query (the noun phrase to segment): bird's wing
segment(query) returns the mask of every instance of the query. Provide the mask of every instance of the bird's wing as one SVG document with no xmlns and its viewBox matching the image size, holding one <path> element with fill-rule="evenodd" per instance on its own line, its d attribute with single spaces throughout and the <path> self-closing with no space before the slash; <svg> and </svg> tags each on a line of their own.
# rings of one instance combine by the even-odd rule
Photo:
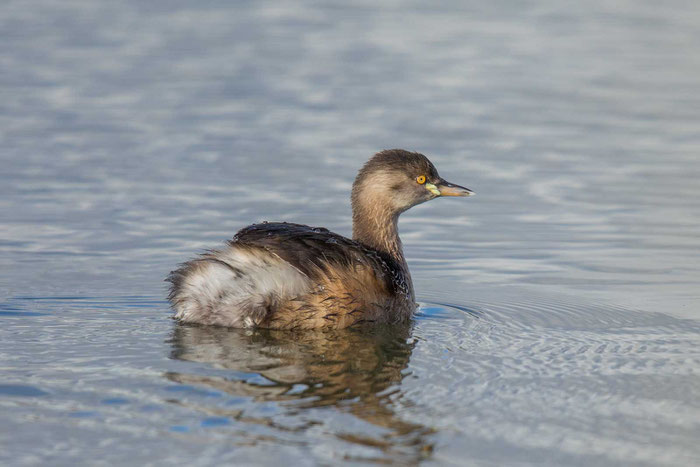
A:
<svg viewBox="0 0 700 467">
<path fill-rule="evenodd" d="M 264 223 L 251 225 L 239 231 L 228 244 L 232 246 L 243 246 L 263 248 L 283 260 L 313 281 L 321 280 L 335 269 L 340 268 L 354 269 L 359 268 L 370 269 L 375 272 L 377 282 L 389 292 L 393 294 L 392 272 L 395 268 L 393 260 L 388 256 L 367 248 L 352 240 L 322 228 L 290 223 Z"/>
<path fill-rule="evenodd" d="M 393 293 L 392 270 L 391 260 L 351 240 L 324 229 L 289 223 L 264 223 L 249 226 L 238 232 L 225 248 L 210 251 L 184 264 L 170 275 L 171 288 L 169 298 L 176 311 L 176 318 L 188 322 L 236 327 L 254 327 L 263 324 L 272 327 L 290 326 L 304 314 L 309 327 L 319 327 L 315 320 L 332 314 L 327 307 L 339 307 L 338 316 L 360 309 L 364 314 L 370 305 L 380 304 Z M 268 322 L 272 319 L 287 320 L 288 324 Z"/>
</svg>

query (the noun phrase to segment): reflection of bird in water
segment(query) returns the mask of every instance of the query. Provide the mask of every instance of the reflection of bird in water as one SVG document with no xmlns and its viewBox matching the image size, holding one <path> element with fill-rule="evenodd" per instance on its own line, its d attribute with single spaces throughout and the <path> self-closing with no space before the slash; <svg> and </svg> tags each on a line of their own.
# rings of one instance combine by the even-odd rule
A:
<svg viewBox="0 0 700 467">
<path fill-rule="evenodd" d="M 443 180 L 433 165 L 424 155 L 400 150 L 389 150 L 378 153 L 367 162 L 356 177 L 352 190 L 353 236 L 351 240 L 322 228 L 283 223 L 265 223 L 248 226 L 237 233 L 225 248 L 207 253 L 185 264 L 168 277 L 172 285 L 169 297 L 177 318 L 184 322 L 234 327 L 286 329 L 343 328 L 362 322 L 405 322 L 415 309 L 415 298 L 409 270 L 403 254 L 397 226 L 399 215 L 411 207 L 439 196 L 470 196 L 472 191 Z"/>
<path fill-rule="evenodd" d="M 338 438 L 349 442 L 380 449 L 388 455 L 418 459 L 429 453 L 432 447 L 425 438 L 433 431 L 423 426 L 402 421 L 392 408 L 392 398 L 400 397 L 400 385 L 415 343 L 406 342 L 410 335 L 410 324 L 392 326 L 360 327 L 330 331 L 308 331 L 291 334 L 287 331 L 265 330 L 250 331 L 217 327 L 178 325 L 174 332 L 172 357 L 181 360 L 208 363 L 214 367 L 261 375 L 268 381 L 262 384 L 229 376 L 175 373 L 168 373 L 166 377 L 179 383 L 202 385 L 237 396 L 250 397 L 257 402 L 271 401 L 286 402 L 283 406 L 293 411 L 322 407 L 331 407 L 344 413 L 349 413 L 376 426 L 386 428 L 390 434 L 379 437 L 372 437 L 347 431 L 335 433 Z M 274 425 L 271 420 L 238 419 L 244 422 Z"/>
</svg>

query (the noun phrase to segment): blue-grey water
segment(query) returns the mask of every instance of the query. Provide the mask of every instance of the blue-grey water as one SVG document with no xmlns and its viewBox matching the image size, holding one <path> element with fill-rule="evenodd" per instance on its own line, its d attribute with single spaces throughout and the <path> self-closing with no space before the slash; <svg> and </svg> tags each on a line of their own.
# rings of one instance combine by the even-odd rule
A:
<svg viewBox="0 0 700 467">
<path fill-rule="evenodd" d="M 696 0 L 638 1 L 371 2 L 71 1 L 6 0 L 0 4 L 0 465 L 322 465 L 380 463 L 452 465 L 699 465 L 700 459 L 700 4 Z M 165 301 L 165 274 L 199 250 L 215 247 L 248 223 L 265 220 L 296 221 L 351 234 L 349 190 L 357 168 L 375 151 L 396 146 L 428 154 L 445 178 L 476 190 L 474 199 L 438 199 L 403 214 L 400 228 L 421 308 L 411 326 L 297 335 L 176 325 Z"/>
</svg>

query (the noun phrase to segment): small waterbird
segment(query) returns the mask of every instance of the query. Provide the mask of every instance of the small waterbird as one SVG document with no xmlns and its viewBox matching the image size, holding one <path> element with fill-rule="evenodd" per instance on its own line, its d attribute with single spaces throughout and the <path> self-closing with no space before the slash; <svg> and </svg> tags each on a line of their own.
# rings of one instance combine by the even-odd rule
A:
<svg viewBox="0 0 700 467">
<path fill-rule="evenodd" d="M 323 228 L 282 222 L 253 224 L 240 230 L 223 248 L 206 252 L 171 272 L 167 280 L 171 283 L 169 300 L 180 322 L 243 328 L 302 329 L 327 328 L 343 328 L 361 323 L 396 323 L 408 320 L 416 308 L 414 289 L 398 233 L 398 215 L 416 205 L 442 196 L 465 197 L 474 194 L 471 190 L 448 182 L 440 177 L 434 165 L 422 154 L 395 149 L 378 152 L 361 168 L 353 184 L 351 197 L 353 226 L 352 240 Z"/>
</svg>

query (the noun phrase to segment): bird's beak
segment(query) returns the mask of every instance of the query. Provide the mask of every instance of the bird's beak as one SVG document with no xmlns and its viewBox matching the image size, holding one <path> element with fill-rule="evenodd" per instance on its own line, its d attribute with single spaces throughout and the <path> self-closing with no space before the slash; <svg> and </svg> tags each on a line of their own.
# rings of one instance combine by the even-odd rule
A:
<svg viewBox="0 0 700 467">
<path fill-rule="evenodd" d="M 443 179 L 440 179 L 437 184 L 426 184 L 426 188 L 433 193 L 438 196 L 449 196 L 464 197 L 471 196 L 475 194 L 472 190 L 461 186 L 450 183 Z"/>
</svg>

